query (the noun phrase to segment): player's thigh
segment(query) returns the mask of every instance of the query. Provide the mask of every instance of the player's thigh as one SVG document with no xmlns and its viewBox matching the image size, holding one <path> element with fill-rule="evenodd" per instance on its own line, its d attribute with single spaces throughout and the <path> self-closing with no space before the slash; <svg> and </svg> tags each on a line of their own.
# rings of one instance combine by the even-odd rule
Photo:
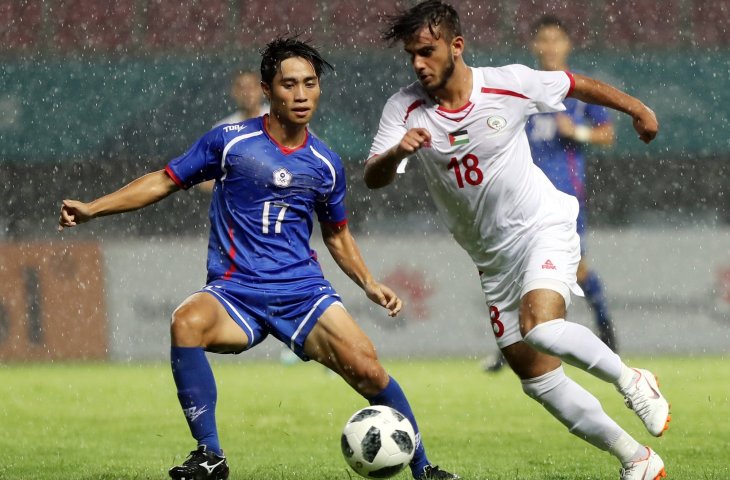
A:
<svg viewBox="0 0 730 480">
<path fill-rule="evenodd" d="M 248 344 L 248 339 L 241 327 L 237 324 L 219 301 L 211 294 L 204 292 L 196 292 L 183 301 L 173 314 L 171 328 L 173 343 L 177 346 L 200 346 L 206 348 L 206 350 L 221 353 L 233 353 L 245 350 Z"/>
<path fill-rule="evenodd" d="M 585 256 L 582 256 L 578 265 L 576 273 L 577 280 L 579 284 L 583 283 L 587 277 L 589 269 L 589 265 L 587 260 L 586 260 Z"/>
<path fill-rule="evenodd" d="M 523 341 L 521 341 L 503 348 L 501 348 L 507 362 L 515 373 L 520 379 L 529 379 L 538 377 L 554 370 L 560 366 L 561 362 L 558 358 L 538 351 L 533 348 Z"/>
<path fill-rule="evenodd" d="M 388 385 L 388 376 L 378 359 L 375 348 L 370 339 L 344 308 L 339 305 L 335 304 L 327 308 L 308 335 L 304 345 L 305 354 L 339 374 L 361 393 L 376 394 Z"/>
</svg>

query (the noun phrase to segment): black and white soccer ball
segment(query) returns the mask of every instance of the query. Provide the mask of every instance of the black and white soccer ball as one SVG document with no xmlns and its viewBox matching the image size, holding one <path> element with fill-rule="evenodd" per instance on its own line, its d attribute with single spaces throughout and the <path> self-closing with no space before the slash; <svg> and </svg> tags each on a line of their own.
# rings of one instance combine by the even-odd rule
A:
<svg viewBox="0 0 730 480">
<path fill-rule="evenodd" d="M 414 455 L 416 444 L 416 437 L 412 425 L 404 415 L 392 408 L 378 405 L 364 408 L 356 412 L 346 423 L 341 438 L 341 448 L 346 461 L 355 472 L 366 478 L 388 478 L 398 473 L 409 464 Z"/>
</svg>

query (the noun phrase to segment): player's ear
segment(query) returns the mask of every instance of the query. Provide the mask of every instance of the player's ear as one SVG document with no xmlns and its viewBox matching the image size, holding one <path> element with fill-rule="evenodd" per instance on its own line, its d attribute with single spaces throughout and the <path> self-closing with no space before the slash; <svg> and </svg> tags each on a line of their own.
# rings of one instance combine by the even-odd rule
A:
<svg viewBox="0 0 730 480">
<path fill-rule="evenodd" d="M 463 53 L 465 46 L 465 39 L 461 36 L 455 36 L 451 42 L 451 52 L 454 57 L 460 57 Z"/>
<path fill-rule="evenodd" d="M 260 85 L 264 95 L 269 103 L 271 99 L 271 90 L 269 86 L 269 85 L 262 81 L 261 80 Z"/>
</svg>

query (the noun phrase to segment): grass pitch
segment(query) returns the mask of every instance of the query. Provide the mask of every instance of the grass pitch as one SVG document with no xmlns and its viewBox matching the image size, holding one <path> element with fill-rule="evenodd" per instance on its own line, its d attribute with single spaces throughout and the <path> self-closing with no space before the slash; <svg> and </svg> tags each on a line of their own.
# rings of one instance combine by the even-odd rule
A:
<svg viewBox="0 0 730 480">
<path fill-rule="evenodd" d="M 169 365 L 69 364 L 10 365 L 0 365 L 0 479 L 167 479 L 167 468 L 181 461 L 195 446 L 179 408 Z M 612 458 L 567 433 L 566 429 L 521 392 L 518 380 L 508 370 L 492 376 L 482 373 L 476 360 L 385 361 L 386 367 L 407 392 L 418 418 L 430 460 L 469 479 L 511 480 L 522 479 L 618 479 L 618 463 Z M 231 479 L 282 480 L 359 479 L 347 468 L 339 450 L 339 433 L 349 415 L 367 404 L 340 380 L 315 364 L 217 363 L 212 355 L 219 393 L 217 416 L 222 443 L 231 464 Z M 612 387 L 572 368 L 568 373 L 600 398 L 605 410 L 639 441 L 651 445 L 664 457 L 670 479 L 730 479 L 730 399 L 730 364 L 722 357 L 630 359 L 629 364 L 651 369 L 659 375 L 663 392 L 673 404 L 671 429 L 662 439 L 651 438 Z M 401 480 L 411 478 L 407 472 L 394 478 Z"/>
</svg>

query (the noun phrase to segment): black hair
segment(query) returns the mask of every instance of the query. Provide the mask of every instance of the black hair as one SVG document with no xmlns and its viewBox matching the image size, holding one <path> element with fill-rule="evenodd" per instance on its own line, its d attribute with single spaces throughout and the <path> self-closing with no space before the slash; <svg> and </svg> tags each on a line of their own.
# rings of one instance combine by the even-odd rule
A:
<svg viewBox="0 0 730 480">
<path fill-rule="evenodd" d="M 439 0 L 426 0 L 406 10 L 399 10 L 393 15 L 386 17 L 388 23 L 386 28 L 382 33 L 382 39 L 388 42 L 391 46 L 398 41 L 409 41 L 423 26 L 428 26 L 430 32 L 436 39 L 441 32 L 448 41 L 462 34 L 459 16 L 456 10 L 450 5 Z M 435 31 L 439 26 L 439 34 Z"/>
<path fill-rule="evenodd" d="M 289 58 L 298 57 L 302 58 L 310 62 L 314 68 L 317 77 L 320 78 L 325 68 L 334 70 L 334 67 L 324 59 L 316 49 L 308 43 L 295 38 L 290 38 L 279 37 L 267 44 L 265 48 L 261 53 L 262 57 L 261 62 L 261 80 L 271 87 L 273 79 L 280 67 L 281 62 Z"/>
<path fill-rule="evenodd" d="M 535 21 L 532 25 L 531 33 L 534 38 L 542 28 L 549 27 L 556 27 L 563 31 L 567 35 L 569 35 L 569 31 L 568 29 L 561 19 L 556 16 L 552 15 L 543 15 Z"/>
</svg>

